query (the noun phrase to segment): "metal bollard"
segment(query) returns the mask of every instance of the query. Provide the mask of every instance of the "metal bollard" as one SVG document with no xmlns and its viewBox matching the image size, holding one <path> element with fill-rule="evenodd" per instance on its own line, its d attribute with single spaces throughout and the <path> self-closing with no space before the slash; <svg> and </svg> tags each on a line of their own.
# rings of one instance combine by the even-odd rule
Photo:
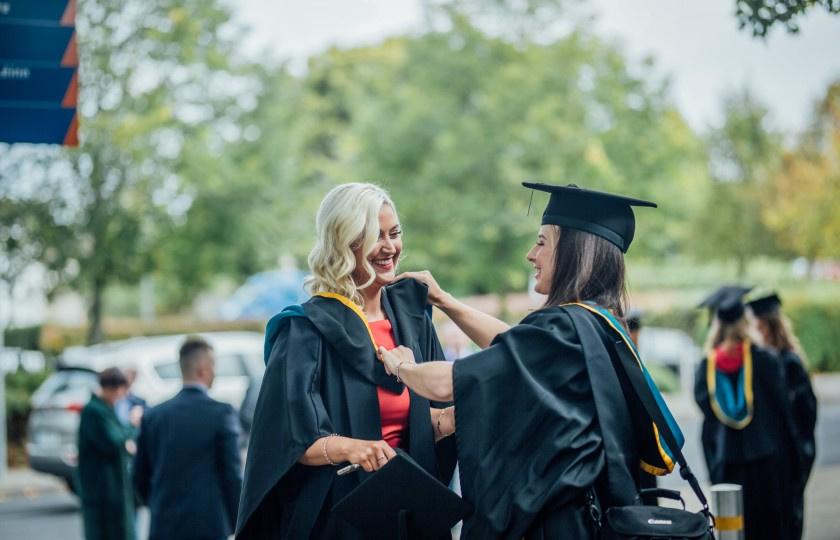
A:
<svg viewBox="0 0 840 540">
<path fill-rule="evenodd" d="M 743 502 L 742 497 L 742 486 L 735 484 L 716 484 L 711 487 L 712 510 L 715 517 L 715 531 L 717 540 L 744 540 Z"/>
</svg>

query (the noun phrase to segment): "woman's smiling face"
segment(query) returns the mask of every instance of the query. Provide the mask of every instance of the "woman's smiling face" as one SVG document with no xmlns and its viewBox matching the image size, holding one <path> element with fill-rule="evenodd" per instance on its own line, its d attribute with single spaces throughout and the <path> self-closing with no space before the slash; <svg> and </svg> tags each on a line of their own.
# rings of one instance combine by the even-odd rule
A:
<svg viewBox="0 0 840 540">
<path fill-rule="evenodd" d="M 542 225 L 540 228 L 537 241 L 526 256 L 527 260 L 533 264 L 535 269 L 535 280 L 534 291 L 540 294 L 548 295 L 551 289 L 551 284 L 554 273 L 555 263 L 555 252 L 558 239 L 558 227 L 554 225 Z"/>
<path fill-rule="evenodd" d="M 389 204 L 383 204 L 379 213 L 379 238 L 372 251 L 365 257 L 374 270 L 375 278 L 372 284 L 381 287 L 393 281 L 396 276 L 396 270 L 402 248 L 401 228 L 393 209 Z M 360 284 L 367 281 L 367 277 L 362 261 L 361 250 L 357 248 L 354 252 L 356 259 L 356 269 L 353 274 L 354 279 Z"/>
</svg>

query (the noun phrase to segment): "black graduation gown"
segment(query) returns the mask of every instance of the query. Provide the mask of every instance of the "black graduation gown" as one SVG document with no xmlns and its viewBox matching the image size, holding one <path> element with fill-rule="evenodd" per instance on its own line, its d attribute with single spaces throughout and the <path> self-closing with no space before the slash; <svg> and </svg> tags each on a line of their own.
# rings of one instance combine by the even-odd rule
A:
<svg viewBox="0 0 840 540">
<path fill-rule="evenodd" d="M 377 359 L 367 328 L 359 316 L 336 299 L 315 296 L 301 306 L 307 317 L 291 317 L 273 344 L 254 414 L 235 537 L 241 539 L 296 538 L 361 538 L 357 530 L 330 512 L 333 505 L 368 477 L 363 470 L 339 477 L 332 466 L 304 466 L 296 461 L 317 439 L 333 433 L 357 439 L 382 440 L 377 385 L 399 393 L 405 386 L 386 374 L 383 364 Z M 414 280 L 403 280 L 385 288 L 382 297 L 383 307 L 393 327 L 397 344 L 410 348 L 418 362 L 443 358 L 443 353 L 430 319 L 424 312 L 428 287 Z M 428 472 L 448 484 L 455 464 L 454 440 L 448 439 L 436 445 L 428 407 L 441 406 L 410 392 L 409 455 Z M 371 501 L 373 512 L 377 501 Z"/>
<path fill-rule="evenodd" d="M 781 354 L 783 362 L 788 388 L 788 397 L 790 401 L 793 435 L 797 452 L 797 489 L 794 518 L 795 532 L 792 538 L 797 539 L 801 538 L 804 518 L 804 492 L 815 458 L 815 428 L 817 416 L 817 400 L 812 387 L 809 375 L 799 356 L 793 350 Z"/>
<path fill-rule="evenodd" d="M 586 356 L 597 357 L 609 366 L 608 352 L 595 336 L 607 331 L 599 326 L 591 339 L 581 336 L 569 311 L 574 306 L 545 308 L 528 315 L 521 323 L 496 337 L 489 348 L 457 361 L 453 367 L 454 395 L 462 495 L 475 506 L 475 512 L 464 520 L 462 539 L 507 538 L 595 538 L 595 534 L 584 505 L 586 489 L 594 485 L 603 507 L 633 503 L 638 491 L 639 454 L 633 426 L 617 375 L 612 368 L 590 374 Z"/>
<path fill-rule="evenodd" d="M 703 360 L 698 368 L 695 387 L 695 399 L 704 416 L 704 431 L 703 448 L 712 484 L 731 483 L 741 485 L 744 508 L 744 531 L 746 539 L 788 540 L 794 537 L 794 519 L 797 457 L 793 439 L 787 385 L 782 358 L 770 350 L 751 344 L 753 411 L 752 421 L 740 430 L 725 424 L 717 418 L 712 408 L 707 379 L 707 359 Z"/>
</svg>

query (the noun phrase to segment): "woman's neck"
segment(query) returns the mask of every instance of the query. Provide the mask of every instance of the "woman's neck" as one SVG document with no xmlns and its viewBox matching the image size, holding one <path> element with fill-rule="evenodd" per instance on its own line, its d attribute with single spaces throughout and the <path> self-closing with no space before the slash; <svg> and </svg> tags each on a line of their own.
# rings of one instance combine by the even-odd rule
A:
<svg viewBox="0 0 840 540">
<path fill-rule="evenodd" d="M 364 299 L 364 306 L 363 311 L 368 322 L 378 321 L 386 318 L 382 305 L 381 299 L 382 293 L 382 287 L 375 284 L 372 285 L 361 291 L 361 293 Z"/>
</svg>

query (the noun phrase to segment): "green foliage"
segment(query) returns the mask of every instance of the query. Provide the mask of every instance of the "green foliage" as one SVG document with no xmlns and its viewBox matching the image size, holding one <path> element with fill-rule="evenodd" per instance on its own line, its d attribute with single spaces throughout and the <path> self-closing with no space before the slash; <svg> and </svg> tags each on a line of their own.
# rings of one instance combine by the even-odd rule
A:
<svg viewBox="0 0 840 540">
<path fill-rule="evenodd" d="M 835 14 L 840 13 L 840 1 L 836 0 L 735 0 L 736 14 L 740 28 L 747 28 L 754 36 L 765 38 L 771 27 L 777 24 L 783 25 L 788 32 L 793 34 L 799 32 L 799 26 L 796 19 L 815 6 L 821 6 L 829 12 Z"/>
<path fill-rule="evenodd" d="M 274 181 L 287 187 L 283 198 L 274 199 L 278 207 L 287 209 L 286 198 L 299 203 L 298 209 L 276 216 L 278 234 L 269 249 L 291 240 L 298 243 L 287 251 L 304 254 L 311 244 L 311 223 L 318 200 L 336 183 L 354 180 L 376 181 L 390 190 L 404 223 L 406 256 L 402 270 L 430 268 L 453 293 L 503 293 L 526 288 L 527 268 L 523 257 L 536 231 L 544 200 L 537 193 L 528 219 L 529 193 L 521 188 L 521 181 L 576 182 L 591 188 L 622 191 L 644 197 L 696 201 L 694 177 L 704 170 L 702 148 L 665 96 L 665 87 L 652 82 L 652 65 L 643 66 L 642 75 L 630 70 L 620 52 L 581 29 L 547 43 L 517 43 L 485 33 L 457 11 L 449 11 L 450 26 L 418 37 L 392 39 L 377 47 L 347 50 L 333 49 L 310 60 L 308 73 L 296 85 L 282 72 L 271 91 L 279 91 L 291 101 L 276 101 L 252 121 L 273 146 Z M 690 228 L 681 217 L 687 208 L 664 204 L 660 214 L 640 217 L 649 233 L 640 238 L 633 251 L 658 257 L 677 250 L 690 236 Z"/>
<path fill-rule="evenodd" d="M 6 426 L 6 438 L 9 452 L 8 457 L 11 464 L 16 465 L 22 454 L 19 450 L 22 446 L 26 437 L 28 417 L 31 411 L 31 405 L 30 400 L 32 395 L 49 374 L 47 371 L 31 373 L 20 369 L 14 372 L 6 373 L 4 379 L 5 388 Z"/>
<path fill-rule="evenodd" d="M 223 182 L 222 150 L 227 141 L 237 136 L 237 117 L 247 105 L 247 79 L 230 60 L 236 38 L 226 27 L 231 14 L 220 3 L 194 0 L 90 0 L 79 3 L 76 17 L 79 57 L 80 147 L 27 159 L 26 163 L 40 169 L 26 178 L 32 194 L 17 193 L 18 200 L 38 200 L 35 195 L 50 197 L 50 218 L 68 230 L 66 237 L 50 244 L 75 272 L 71 284 L 89 295 L 90 343 L 102 340 L 103 289 L 114 280 L 133 281 L 158 268 L 164 239 L 169 239 L 183 222 L 194 198 L 213 182 Z M 187 253 L 200 259 L 203 244 L 197 242 Z M 196 274 L 183 283 L 200 283 L 205 274 Z"/>
<path fill-rule="evenodd" d="M 836 346 L 837 328 L 840 328 L 840 304 L 835 297 L 831 303 L 827 303 L 825 300 L 811 303 L 807 303 L 800 301 L 788 301 L 785 305 L 785 312 L 791 320 L 794 326 L 795 332 L 806 354 L 809 369 L 813 371 L 840 371 L 840 352 Z"/>
<path fill-rule="evenodd" d="M 709 150 L 710 170 L 713 181 L 708 192 L 704 210 L 698 216 L 696 222 L 696 253 L 711 258 L 737 261 L 737 277 L 742 280 L 747 274 L 747 263 L 762 254 L 774 255 L 779 253 L 777 240 L 762 220 L 762 193 L 768 190 L 778 165 L 778 156 L 781 151 L 781 137 L 767 128 L 767 110 L 747 91 L 727 97 L 725 104 L 726 117 L 722 126 L 713 130 L 709 138 Z"/>
<path fill-rule="evenodd" d="M 764 220 L 778 235 L 782 243 L 791 250 L 806 257 L 810 261 L 826 258 L 840 258 L 840 248 L 835 240 L 840 234 L 840 216 L 836 211 L 840 202 L 840 80 L 830 85 L 825 95 L 817 104 L 811 127 L 801 138 L 796 148 L 783 154 L 782 165 L 764 199 Z"/>
<path fill-rule="evenodd" d="M 50 373 L 46 371 L 38 372 L 28 372 L 20 369 L 13 372 L 7 373 L 5 375 L 6 410 L 8 415 L 19 415 L 26 416 L 31 408 L 30 399 L 34 392 L 46 378 Z"/>
<path fill-rule="evenodd" d="M 39 350 L 39 339 L 41 330 L 41 326 L 29 326 L 25 327 L 7 328 L 3 330 L 4 336 L 3 343 L 5 347 L 16 347 L 25 350 Z"/>
</svg>

